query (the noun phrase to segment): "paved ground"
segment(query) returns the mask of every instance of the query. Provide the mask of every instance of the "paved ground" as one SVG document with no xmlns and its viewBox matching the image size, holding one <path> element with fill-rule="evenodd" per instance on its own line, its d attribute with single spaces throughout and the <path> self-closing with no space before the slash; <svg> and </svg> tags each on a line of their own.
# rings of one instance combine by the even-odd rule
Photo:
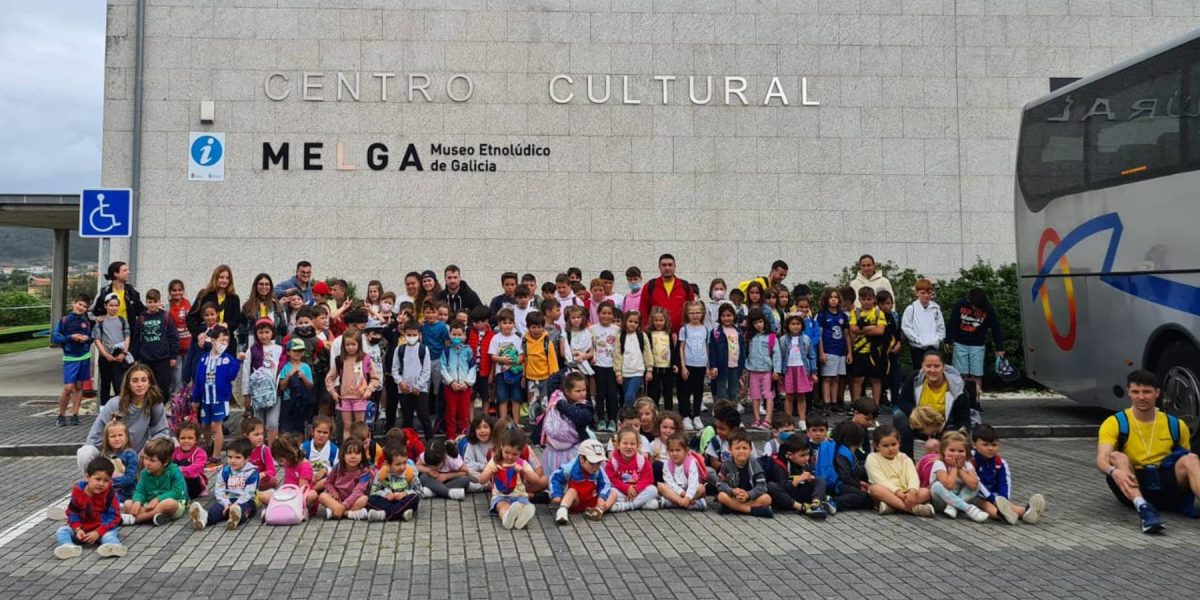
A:
<svg viewBox="0 0 1200 600">
<path fill-rule="evenodd" d="M 47 348 L 0 356 L 0 383 L 0 397 L 21 396 L 56 396 L 62 388 L 62 351 L 55 348 Z"/>
<path fill-rule="evenodd" d="M 1015 526 L 844 512 L 821 524 L 790 514 L 771 520 L 669 511 L 611 515 L 599 524 L 576 520 L 568 527 L 557 527 L 543 509 L 527 531 L 506 531 L 486 515 L 485 497 L 476 495 L 461 503 L 435 499 L 424 504 L 415 523 L 310 522 L 293 528 L 268 528 L 254 522 L 233 533 L 220 528 L 195 533 L 188 523 L 124 529 L 130 554 L 123 559 L 99 560 L 90 550 L 80 559 L 63 563 L 52 557 L 54 522 L 44 521 L 0 548 L 0 598 L 84 597 L 193 599 L 199 595 L 226 598 L 308 596 L 396 598 L 457 597 L 475 598 L 602 597 L 716 598 L 777 596 L 784 589 L 797 596 L 819 598 L 902 598 L 966 596 L 1055 598 L 1132 597 L 1192 597 L 1200 579 L 1194 556 L 1200 541 L 1200 523 L 1169 516 L 1167 533 L 1152 537 L 1137 532 L 1135 514 L 1117 507 L 1091 465 L 1092 440 L 1009 440 L 1003 450 L 1015 469 L 1018 498 L 1038 490 L 1047 496 L 1051 512 L 1040 526 Z M 20 520 L 30 508 L 62 494 L 70 484 L 70 459 L 31 458 L 0 461 L 7 480 L 6 520 Z"/>
</svg>

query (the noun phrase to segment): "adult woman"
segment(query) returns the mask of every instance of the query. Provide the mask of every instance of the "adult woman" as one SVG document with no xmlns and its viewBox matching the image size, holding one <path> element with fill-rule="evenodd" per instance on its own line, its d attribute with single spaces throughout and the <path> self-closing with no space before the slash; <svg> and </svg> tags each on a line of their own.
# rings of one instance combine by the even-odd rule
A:
<svg viewBox="0 0 1200 600">
<path fill-rule="evenodd" d="M 131 273 L 126 262 L 116 261 L 109 265 L 104 277 L 109 282 L 94 299 L 90 312 L 94 317 L 102 317 L 106 314 L 105 299 L 111 294 L 116 294 L 119 304 L 117 315 L 123 318 L 128 322 L 133 322 L 145 309 L 138 292 L 129 282 Z"/>
<path fill-rule="evenodd" d="M 424 302 L 429 301 L 435 302 L 442 289 L 433 270 L 426 270 L 421 273 L 420 286 L 417 296 L 414 297 L 414 316 L 419 321 L 423 319 Z"/>
<path fill-rule="evenodd" d="M 206 287 L 200 291 L 192 305 L 192 311 L 187 315 L 188 327 L 194 337 L 199 335 L 204 329 L 204 325 L 201 310 L 205 303 L 212 303 L 216 305 L 218 310 L 218 323 L 224 324 L 235 338 L 230 342 L 234 344 L 239 343 L 237 332 L 241 329 L 243 319 L 240 299 L 236 292 L 230 267 L 222 264 L 215 268 Z"/>
<path fill-rule="evenodd" d="M 968 385 L 957 370 L 945 364 L 943 356 L 937 350 L 929 350 L 924 354 L 920 369 L 913 372 L 902 385 L 898 400 L 893 407 L 893 421 L 901 439 L 901 450 L 912 456 L 914 440 L 914 433 L 909 424 L 909 416 L 917 406 L 929 406 L 945 416 L 945 431 L 971 427 L 971 408 L 977 404 L 974 385 Z"/>
<path fill-rule="evenodd" d="M 273 322 L 276 343 L 281 343 L 283 338 L 287 333 L 287 317 L 282 303 L 276 299 L 273 292 L 274 286 L 271 277 L 265 273 L 260 273 L 254 279 L 249 298 L 242 306 L 241 311 L 242 315 L 241 324 L 238 331 L 238 351 L 245 351 L 254 337 L 253 327 L 257 321 L 264 318 Z"/>
<path fill-rule="evenodd" d="M 114 419 L 119 419 L 127 425 L 130 447 L 140 453 L 147 440 L 156 437 L 171 437 L 167 421 L 162 392 L 156 384 L 152 370 L 144 364 L 138 363 L 130 367 L 124 376 L 119 396 L 102 405 L 90 430 L 85 445 L 77 449 L 77 463 L 81 474 L 92 459 L 99 455 L 103 432 L 106 425 Z"/>
<path fill-rule="evenodd" d="M 420 273 L 414 271 L 406 274 L 404 280 L 405 292 L 397 294 L 396 303 L 397 308 L 402 302 L 411 302 L 415 303 L 416 299 L 420 293 L 421 287 L 421 277 Z"/>
<path fill-rule="evenodd" d="M 868 286 L 877 294 L 883 290 L 888 291 L 895 298 L 895 293 L 892 288 L 890 281 L 880 273 L 876 271 L 876 264 L 873 256 L 867 254 L 863 254 L 858 261 L 859 271 L 855 278 L 850 282 L 850 286 L 854 289 L 856 296 L 861 287 Z M 858 306 L 857 299 L 854 306 Z"/>
</svg>

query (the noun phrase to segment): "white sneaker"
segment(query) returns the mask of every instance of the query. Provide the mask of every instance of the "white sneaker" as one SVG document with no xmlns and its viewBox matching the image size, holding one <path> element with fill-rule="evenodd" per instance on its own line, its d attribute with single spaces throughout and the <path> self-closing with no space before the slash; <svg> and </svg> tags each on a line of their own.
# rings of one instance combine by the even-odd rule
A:
<svg viewBox="0 0 1200 600">
<path fill-rule="evenodd" d="M 879 502 L 877 506 L 877 511 L 879 515 L 887 515 L 895 513 L 895 509 L 890 506 L 884 502 Z"/>
<path fill-rule="evenodd" d="M 465 496 L 465 490 L 461 488 L 455 488 L 449 490 L 448 494 L 449 498 L 455 500 L 460 501 L 464 500 Z"/>
<path fill-rule="evenodd" d="M 1019 519 L 1017 514 L 1013 509 L 1011 502 L 1006 498 L 1002 496 L 996 496 L 995 500 L 995 504 L 998 513 L 1004 521 L 1011 525 L 1016 525 Z"/>
<path fill-rule="evenodd" d="M 118 544 L 102 544 L 97 549 L 97 556 L 108 558 L 111 557 L 122 557 L 126 555 L 127 549 L 124 545 Z"/>
<path fill-rule="evenodd" d="M 319 509 L 317 514 L 324 520 L 332 520 L 334 517 L 333 511 L 330 508 L 322 506 Z"/>
<path fill-rule="evenodd" d="M 434 493 L 431 489 L 427 487 L 423 487 L 421 492 L 424 499 L 430 499 L 434 497 Z"/>
<path fill-rule="evenodd" d="M 123 513 L 121 515 L 122 525 L 129 526 L 136 524 L 136 520 L 134 515 Z"/>
<path fill-rule="evenodd" d="M 661 498 L 655 498 L 643 506 L 642 508 L 646 510 L 656 510 L 660 508 L 660 502 Z"/>
<path fill-rule="evenodd" d="M 520 510 L 521 504 L 512 504 L 501 520 L 502 527 L 505 529 L 512 529 Z"/>
<path fill-rule="evenodd" d="M 207 516 L 204 510 L 200 504 L 194 503 L 188 508 L 188 513 L 196 530 L 201 530 L 205 529 Z"/>
<path fill-rule="evenodd" d="M 365 509 L 351 510 L 345 513 L 346 518 L 353 520 L 366 520 L 369 515 L 368 511 L 364 508 Z"/>
<path fill-rule="evenodd" d="M 566 525 L 569 521 L 569 515 L 567 507 L 561 507 L 556 511 L 555 522 L 559 525 Z"/>
<path fill-rule="evenodd" d="M 918 504 L 913 507 L 913 514 L 922 517 L 931 517 L 935 516 L 935 510 L 931 504 Z"/>
<path fill-rule="evenodd" d="M 1044 497 L 1040 494 L 1035 494 L 1030 497 L 1028 506 L 1022 520 L 1028 524 L 1036 524 L 1044 514 L 1046 510 L 1046 503 Z"/>
<path fill-rule="evenodd" d="M 632 504 L 628 502 L 622 501 L 617 501 L 613 506 L 609 512 L 616 513 L 620 512 L 624 512 L 632 510 Z"/>
<path fill-rule="evenodd" d="M 989 517 L 985 511 L 974 505 L 969 505 L 966 514 L 972 521 L 979 523 L 987 521 Z"/>
<path fill-rule="evenodd" d="M 704 430 L 705 426 L 703 422 L 699 416 L 695 416 L 693 419 L 693 425 L 695 430 L 698 431 Z"/>
<path fill-rule="evenodd" d="M 954 507 L 947 504 L 943 511 L 945 515 L 952 519 L 956 519 L 958 515 L 958 510 Z"/>
<path fill-rule="evenodd" d="M 692 510 L 701 511 L 701 512 L 706 511 L 707 505 L 706 499 L 702 498 L 694 501 L 690 506 Z"/>
<path fill-rule="evenodd" d="M 478 493 L 487 491 L 491 488 L 486 484 L 484 484 L 472 482 L 473 483 L 468 484 L 467 491 L 469 493 Z"/>
<path fill-rule="evenodd" d="M 226 526 L 228 530 L 235 530 L 241 521 L 242 513 L 240 506 L 236 504 L 232 504 L 229 508 Z"/>
<path fill-rule="evenodd" d="M 81 547 L 72 543 L 67 543 L 56 547 L 53 552 L 56 558 L 64 560 L 74 558 L 81 556 L 82 551 Z"/>
<path fill-rule="evenodd" d="M 401 515 L 401 519 L 406 522 L 412 521 L 415 517 L 415 511 L 412 509 L 408 509 Z"/>
<path fill-rule="evenodd" d="M 386 513 L 381 510 L 367 510 L 367 520 L 371 522 L 381 522 L 386 520 Z"/>
<path fill-rule="evenodd" d="M 683 418 L 683 427 L 685 432 L 690 432 L 694 431 L 694 428 L 692 420 L 688 418 Z"/>
<path fill-rule="evenodd" d="M 515 508 L 520 510 L 519 514 L 514 519 L 512 527 L 515 529 L 525 529 L 529 523 L 536 515 L 536 508 L 533 504 L 521 503 L 510 509 L 510 515 Z"/>
<path fill-rule="evenodd" d="M 806 420 L 800 420 L 799 423 L 798 429 L 803 432 L 807 430 L 807 427 Z"/>
</svg>

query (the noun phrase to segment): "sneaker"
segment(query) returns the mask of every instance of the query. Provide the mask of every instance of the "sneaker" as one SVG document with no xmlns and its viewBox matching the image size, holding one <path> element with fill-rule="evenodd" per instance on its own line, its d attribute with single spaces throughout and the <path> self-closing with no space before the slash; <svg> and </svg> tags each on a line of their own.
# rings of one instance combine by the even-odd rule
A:
<svg viewBox="0 0 1200 600">
<path fill-rule="evenodd" d="M 122 557 L 126 555 L 127 549 L 124 545 L 118 544 L 101 544 L 97 549 L 97 556 L 108 558 L 111 557 Z"/>
<path fill-rule="evenodd" d="M 634 509 L 631 503 L 622 501 L 619 501 L 614 504 L 610 510 L 613 513 L 626 512 Z"/>
<path fill-rule="evenodd" d="M 408 522 L 412 521 L 415 517 L 415 511 L 412 509 L 408 509 L 403 512 L 401 516 L 402 521 Z"/>
<path fill-rule="evenodd" d="M 82 548 L 79 546 L 72 543 L 67 543 L 56 547 L 53 552 L 55 557 L 62 560 L 77 558 L 82 555 Z"/>
<path fill-rule="evenodd" d="M 969 505 L 965 513 L 968 518 L 977 523 L 981 523 L 987 521 L 989 517 L 988 517 L 987 513 L 978 507 L 973 505 Z"/>
<path fill-rule="evenodd" d="M 760 419 L 758 422 L 758 428 L 767 431 L 771 430 L 770 422 L 764 419 Z"/>
<path fill-rule="evenodd" d="M 766 414 L 766 410 L 765 405 L 760 405 L 759 410 L 759 415 L 757 415 L 761 418 L 765 418 Z"/>
<path fill-rule="evenodd" d="M 913 514 L 922 517 L 932 517 L 936 515 L 934 508 L 931 504 L 918 504 L 913 507 Z"/>
<path fill-rule="evenodd" d="M 327 507 L 321 506 L 317 512 L 317 516 L 325 520 L 332 520 L 334 517 L 332 510 Z"/>
<path fill-rule="evenodd" d="M 807 507 L 806 513 L 809 517 L 818 520 L 824 520 L 828 517 L 828 513 L 822 504 L 818 501 L 814 501 Z"/>
<path fill-rule="evenodd" d="M 569 515 L 567 507 L 560 507 L 556 512 L 555 520 L 556 524 L 561 525 L 566 525 L 569 521 Z"/>
<path fill-rule="evenodd" d="M 200 504 L 196 503 L 190 506 L 188 510 L 189 517 L 191 518 L 193 525 L 196 530 L 204 530 L 206 523 L 206 514 Z"/>
<path fill-rule="evenodd" d="M 800 420 L 798 424 L 798 430 L 803 432 L 807 430 L 807 427 L 806 420 Z"/>
<path fill-rule="evenodd" d="M 692 419 L 685 417 L 683 419 L 683 427 L 685 432 L 691 432 L 695 430 Z"/>
<path fill-rule="evenodd" d="M 502 527 L 505 529 L 512 529 L 520 510 L 521 504 L 512 504 L 501 520 Z"/>
<path fill-rule="evenodd" d="M 468 484 L 467 492 L 472 493 L 477 493 L 487 491 L 490 489 L 490 485 L 472 482 Z"/>
<path fill-rule="evenodd" d="M 79 416 L 77 415 L 72 415 L 68 417 L 68 424 L 72 426 L 77 426 L 81 425 Z"/>
<path fill-rule="evenodd" d="M 120 514 L 122 525 L 127 526 L 131 526 L 136 524 L 136 519 L 133 515 L 125 513 Z"/>
<path fill-rule="evenodd" d="M 656 501 L 652 501 L 641 507 L 645 510 L 656 510 L 660 508 L 660 503 Z"/>
<path fill-rule="evenodd" d="M 424 499 L 430 499 L 434 497 L 434 493 L 431 489 L 427 487 L 423 487 L 421 492 Z"/>
<path fill-rule="evenodd" d="M 772 508 L 768 506 L 763 507 L 753 507 L 750 514 L 755 517 L 762 518 L 774 518 L 774 513 Z"/>
<path fill-rule="evenodd" d="M 520 406 L 520 418 L 528 418 L 528 404 L 522 403 Z"/>
<path fill-rule="evenodd" d="M 226 526 L 228 530 L 235 530 L 240 523 L 242 518 L 242 510 L 240 506 L 236 504 L 232 504 L 229 508 L 228 514 L 228 518 Z"/>
<path fill-rule="evenodd" d="M 601 521 L 603 517 L 604 513 L 599 509 L 594 507 L 585 510 L 583 514 L 586 519 L 592 521 Z"/>
<path fill-rule="evenodd" d="M 693 417 L 693 426 L 696 431 L 700 431 L 704 429 L 705 425 L 699 415 Z"/>
<path fill-rule="evenodd" d="M 832 500 L 828 500 L 821 504 L 828 516 L 834 516 L 838 513 L 838 508 L 836 502 Z"/>
<path fill-rule="evenodd" d="M 707 503 L 706 499 L 702 498 L 694 501 L 689 507 L 693 510 L 700 511 L 702 512 L 707 510 Z"/>
<path fill-rule="evenodd" d="M 449 489 L 448 496 L 450 499 L 460 501 L 464 500 L 465 496 L 465 490 L 462 488 Z"/>
<path fill-rule="evenodd" d="M 958 511 L 955 507 L 947 505 L 943 510 L 943 513 L 948 517 L 952 519 L 956 519 L 958 515 Z"/>
<path fill-rule="evenodd" d="M 1040 494 L 1035 494 L 1030 497 L 1029 502 L 1022 520 L 1028 524 L 1034 524 L 1038 523 L 1042 515 L 1044 515 L 1046 510 L 1046 503 L 1044 497 Z"/>
<path fill-rule="evenodd" d="M 162 526 L 170 523 L 171 519 L 169 515 L 162 513 L 158 513 L 153 516 L 152 520 L 152 524 L 157 527 L 158 526 Z"/>
<path fill-rule="evenodd" d="M 895 509 L 884 502 L 879 502 L 877 506 L 877 511 L 879 515 L 888 515 L 896 513 Z"/>
<path fill-rule="evenodd" d="M 57 506 L 47 507 L 46 514 L 46 518 L 55 521 L 66 521 L 67 517 L 65 509 Z"/>
<path fill-rule="evenodd" d="M 525 529 L 529 523 L 536 515 L 536 508 L 531 504 L 522 503 L 510 508 L 509 515 L 516 510 L 520 510 L 512 524 L 512 529 Z"/>
<path fill-rule="evenodd" d="M 66 417 L 63 415 L 58 415 L 55 421 L 55 427 L 65 427 L 67 424 Z M 58 549 L 55 550 L 56 556 L 58 556 Z M 60 558 L 71 558 L 71 556 L 64 557 L 60 556 Z M 74 546 L 74 544 L 67 544 L 71 546 Z M 75 556 L 79 556 L 78 552 Z"/>
<path fill-rule="evenodd" d="M 1019 517 L 1013 509 L 1011 502 L 1006 498 L 1002 496 L 996 496 L 995 503 L 998 513 L 1004 521 L 1011 525 L 1016 525 L 1018 521 Z"/>
<path fill-rule="evenodd" d="M 386 520 L 386 513 L 381 510 L 368 510 L 367 515 L 367 520 L 370 522 L 381 522 Z"/>
<path fill-rule="evenodd" d="M 351 510 L 346 512 L 346 518 L 353 520 L 367 520 L 369 516 L 369 511 L 365 508 L 363 509 Z"/>
</svg>

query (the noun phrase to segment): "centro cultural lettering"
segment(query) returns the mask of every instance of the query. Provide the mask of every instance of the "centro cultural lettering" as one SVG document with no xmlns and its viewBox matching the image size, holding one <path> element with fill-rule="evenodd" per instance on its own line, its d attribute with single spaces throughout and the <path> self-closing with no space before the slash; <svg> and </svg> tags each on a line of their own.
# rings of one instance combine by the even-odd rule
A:
<svg viewBox="0 0 1200 600">
<path fill-rule="evenodd" d="M 687 76 L 687 100 L 694 105 L 707 105 L 713 102 L 714 79 L 720 85 L 721 99 L 724 105 L 754 105 L 769 106 L 774 99 L 779 105 L 790 106 L 791 102 L 779 77 L 772 77 L 765 90 L 756 90 L 762 95 L 753 95 L 753 101 L 747 97 L 748 78 L 737 76 L 718 77 L 711 76 Z M 594 104 L 607 104 L 614 95 L 614 75 L 585 75 L 587 101 Z M 558 104 L 570 103 L 575 97 L 575 77 L 560 73 L 549 80 L 548 89 L 551 100 Z M 651 88 L 658 86 L 661 91 L 650 102 L 658 101 L 662 105 L 670 104 L 673 84 L 682 77 L 673 75 L 654 75 L 649 78 Z M 631 105 L 642 104 L 642 98 L 631 96 L 630 76 L 619 76 L 620 104 Z M 809 97 L 808 77 L 800 77 L 799 106 L 819 106 L 820 102 Z"/>
</svg>

